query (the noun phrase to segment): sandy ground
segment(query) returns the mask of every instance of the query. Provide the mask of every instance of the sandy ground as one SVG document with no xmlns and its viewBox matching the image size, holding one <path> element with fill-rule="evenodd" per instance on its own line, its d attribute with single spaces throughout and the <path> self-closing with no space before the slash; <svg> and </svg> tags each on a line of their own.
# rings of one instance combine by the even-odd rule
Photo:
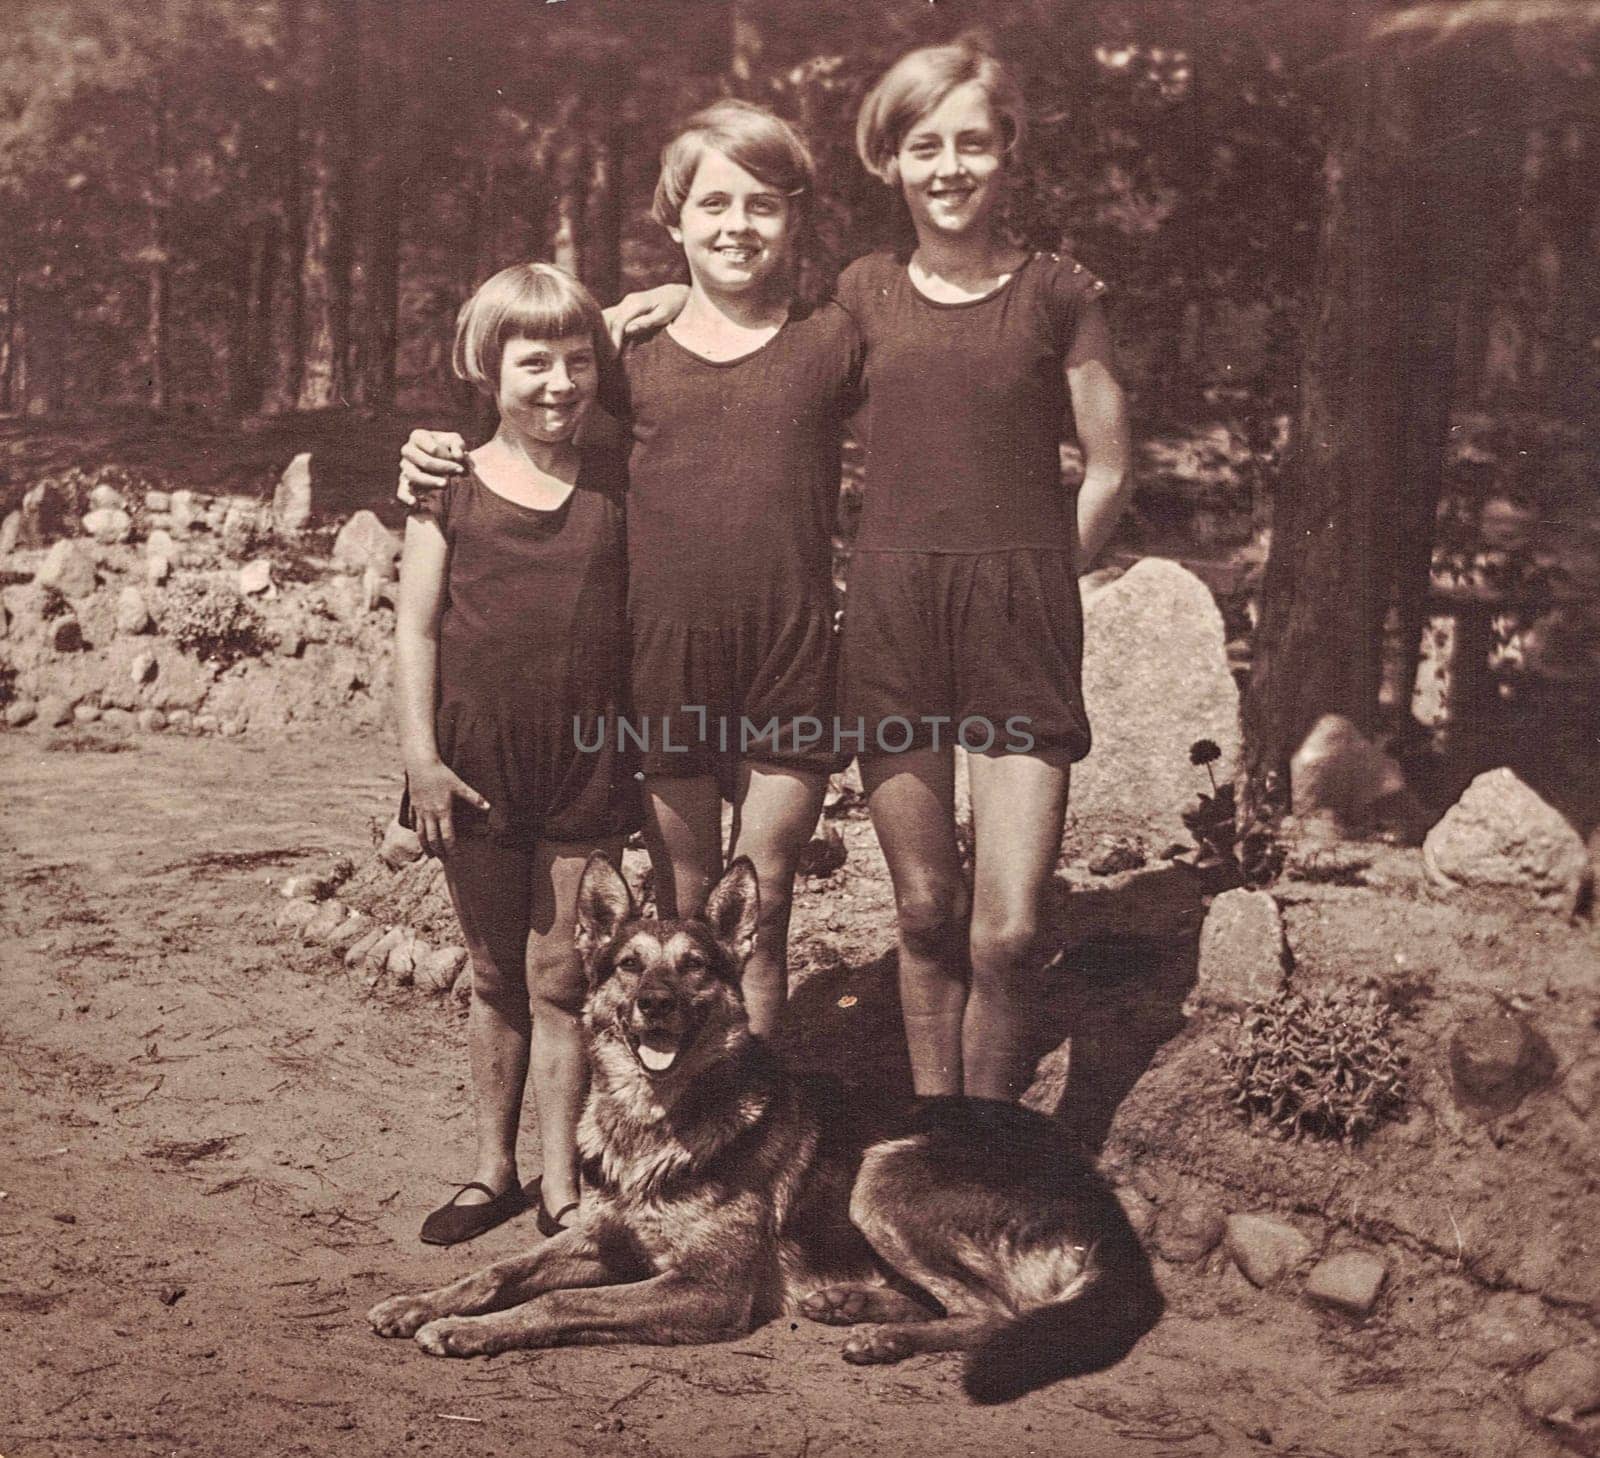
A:
<svg viewBox="0 0 1600 1458">
<path fill-rule="evenodd" d="M 815 1458 L 836 1454 L 1301 1455 L 1305 1458 L 1432 1454 L 1510 1458 L 1559 1450 L 1516 1415 L 1505 1392 L 1416 1318 L 1348 1325 L 1281 1294 L 1257 1292 L 1229 1269 L 1159 1267 L 1171 1308 L 1161 1326 L 1119 1368 L 988 1411 L 965 1403 L 950 1355 L 865 1371 L 840 1363 L 836 1330 L 776 1323 L 735 1344 L 711 1348 L 566 1350 L 451 1363 L 372 1336 L 362 1315 L 376 1298 L 441 1280 L 527 1241 L 526 1219 L 455 1252 L 420 1246 L 417 1223 L 467 1172 L 470 1133 L 460 1011 L 409 993 L 375 991 L 270 927 L 273 883 L 342 851 L 362 853 L 395 799 L 394 757 L 383 740 L 326 733 L 288 741 L 135 739 L 124 753 L 47 748 L 43 736 L 0 738 L 8 866 L 0 896 L 0 1336 L 7 1349 L 0 1446 L 4 1458 L 157 1455 L 635 1454 L 730 1458 Z"/>
</svg>

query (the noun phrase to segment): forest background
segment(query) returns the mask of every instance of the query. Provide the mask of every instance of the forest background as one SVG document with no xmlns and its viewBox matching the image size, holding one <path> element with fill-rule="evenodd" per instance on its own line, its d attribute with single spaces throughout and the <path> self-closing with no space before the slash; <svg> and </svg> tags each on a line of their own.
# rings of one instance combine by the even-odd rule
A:
<svg viewBox="0 0 1600 1458">
<path fill-rule="evenodd" d="M 1281 496 L 1302 528 L 1266 568 L 1246 726 L 1257 771 L 1280 764 L 1317 711 L 1340 709 L 1368 729 L 1407 694 L 1442 563 L 1481 579 L 1485 506 L 1584 545 L 1596 525 L 1594 432 L 1600 381 L 1600 124 L 1595 99 L 1597 7 L 1586 0 L 1473 0 L 1415 5 L 1311 0 L 266 0 L 10 0 L 0 67 L 0 412 L 22 426 L 72 420 L 249 421 L 324 413 L 354 422 L 465 419 L 470 403 L 445 368 L 454 312 L 477 281 L 509 261 L 548 257 L 580 274 L 601 298 L 679 275 L 674 248 L 646 213 L 660 145 L 674 122 L 705 100 L 730 92 L 766 102 L 805 128 L 821 163 L 820 273 L 896 238 L 896 202 L 854 160 L 853 115 L 866 86 L 903 49 L 978 27 L 1020 77 L 1034 130 L 1011 203 L 1013 228 L 1030 245 L 1065 249 L 1107 280 L 1140 432 L 1208 430 L 1230 470 L 1187 503 L 1187 521 L 1233 513 L 1241 540 L 1260 535 Z M 1528 598 L 1531 623 L 1552 594 L 1551 554 L 1528 529 L 1491 586 Z M 27 485 L 15 451 L 5 465 L 7 490 Z M 1307 625 L 1305 604 L 1332 602 L 1323 624 Z"/>
</svg>

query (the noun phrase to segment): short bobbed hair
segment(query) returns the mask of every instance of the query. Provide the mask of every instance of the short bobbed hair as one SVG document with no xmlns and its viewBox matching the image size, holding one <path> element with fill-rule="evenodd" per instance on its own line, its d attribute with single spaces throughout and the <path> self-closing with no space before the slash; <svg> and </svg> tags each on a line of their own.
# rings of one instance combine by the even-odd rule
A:
<svg viewBox="0 0 1600 1458">
<path fill-rule="evenodd" d="M 531 262 L 505 268 L 481 284 L 459 311 L 451 363 L 455 375 L 493 397 L 497 389 L 505 344 L 514 339 L 564 339 L 588 335 L 600 360 L 604 360 L 609 340 L 601 308 L 588 290 L 567 271 L 546 262 Z"/>
<path fill-rule="evenodd" d="M 858 115 L 856 135 L 857 152 L 867 170 L 886 184 L 898 184 L 897 153 L 916 121 L 939 105 L 955 88 L 974 81 L 982 88 L 1003 134 L 1007 155 L 1015 155 L 1026 137 L 1025 106 L 1020 91 L 999 60 L 974 40 L 961 39 L 948 44 L 919 48 L 904 55 L 881 77 L 864 98 Z"/>
<path fill-rule="evenodd" d="M 767 109 L 745 101 L 730 99 L 717 102 L 690 116 L 662 150 L 660 172 L 652 203 L 652 216 L 664 227 L 677 227 L 699 164 L 707 151 L 720 152 L 769 187 L 787 196 L 803 221 L 808 216 L 815 189 L 815 164 L 808 146 L 795 128 Z"/>
</svg>

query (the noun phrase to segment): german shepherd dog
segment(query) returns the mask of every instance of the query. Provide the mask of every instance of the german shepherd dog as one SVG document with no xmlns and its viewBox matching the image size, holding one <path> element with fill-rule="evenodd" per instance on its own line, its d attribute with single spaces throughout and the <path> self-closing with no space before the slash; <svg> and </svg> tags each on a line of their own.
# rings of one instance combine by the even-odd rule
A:
<svg viewBox="0 0 1600 1458">
<path fill-rule="evenodd" d="M 589 983 L 583 1016 L 592 1082 L 578 1135 L 587 1199 L 573 1226 L 525 1254 L 503 1260 L 439 1290 L 382 1301 L 368 1316 L 380 1336 L 412 1337 L 432 1355 L 471 1356 L 521 1348 L 600 1343 L 706 1343 L 738 1337 L 780 1313 L 862 1328 L 842 1352 L 851 1363 L 893 1363 L 921 1351 L 968 1349 L 965 1389 L 977 1402 L 1002 1402 L 1057 1378 L 1101 1369 L 1120 1359 L 1161 1314 L 1151 1269 L 1115 1197 L 1048 1119 L 1015 1106 L 964 1099 L 922 1100 L 891 1136 L 862 1151 L 819 1088 L 789 1074 L 767 1045 L 750 1033 L 738 985 L 759 919 L 756 874 L 747 859 L 736 860 L 713 890 L 701 919 L 640 920 L 624 879 L 603 855 L 594 855 L 580 881 L 577 940 Z"/>
</svg>

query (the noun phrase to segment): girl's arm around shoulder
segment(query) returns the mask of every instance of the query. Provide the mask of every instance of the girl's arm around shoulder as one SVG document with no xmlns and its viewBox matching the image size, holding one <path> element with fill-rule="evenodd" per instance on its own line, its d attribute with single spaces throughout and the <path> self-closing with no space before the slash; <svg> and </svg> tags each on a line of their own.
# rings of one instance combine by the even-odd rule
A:
<svg viewBox="0 0 1600 1458">
<path fill-rule="evenodd" d="M 1105 545 L 1132 496 L 1131 443 L 1125 396 L 1116 375 L 1114 347 L 1108 322 L 1097 293 L 1079 300 L 1076 328 L 1064 359 L 1065 378 L 1085 463 L 1085 473 L 1078 500 L 1079 571 L 1086 569 Z"/>
</svg>

